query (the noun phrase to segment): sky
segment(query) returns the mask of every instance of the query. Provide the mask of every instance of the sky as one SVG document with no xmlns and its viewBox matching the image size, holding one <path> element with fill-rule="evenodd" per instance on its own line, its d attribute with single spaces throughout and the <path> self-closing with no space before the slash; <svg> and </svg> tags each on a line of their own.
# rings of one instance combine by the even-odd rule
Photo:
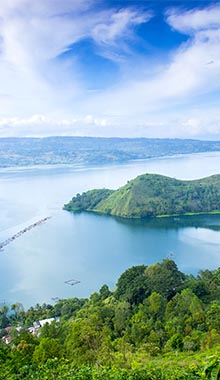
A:
<svg viewBox="0 0 220 380">
<path fill-rule="evenodd" d="M 0 137 L 27 136 L 32 137 L 62 135 L 76 136 L 186 138 L 218 140 L 220 136 L 220 2 L 207 1 L 118 0 L 0 0 Z"/>
</svg>

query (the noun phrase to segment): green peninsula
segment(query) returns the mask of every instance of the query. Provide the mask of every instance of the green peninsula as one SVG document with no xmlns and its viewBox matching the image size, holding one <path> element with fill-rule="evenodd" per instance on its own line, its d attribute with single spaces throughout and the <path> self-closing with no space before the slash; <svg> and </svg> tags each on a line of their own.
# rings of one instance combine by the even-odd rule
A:
<svg viewBox="0 0 220 380">
<path fill-rule="evenodd" d="M 180 180 L 156 174 L 144 174 L 130 181 L 125 185 L 116 190 L 101 189 L 88 191 L 81 194 L 77 194 L 70 202 L 63 206 L 66 211 L 88 211 L 128 218 L 160 217 L 161 216 L 203 213 L 220 213 L 220 175 L 213 175 L 202 179 L 194 180 Z"/>
</svg>

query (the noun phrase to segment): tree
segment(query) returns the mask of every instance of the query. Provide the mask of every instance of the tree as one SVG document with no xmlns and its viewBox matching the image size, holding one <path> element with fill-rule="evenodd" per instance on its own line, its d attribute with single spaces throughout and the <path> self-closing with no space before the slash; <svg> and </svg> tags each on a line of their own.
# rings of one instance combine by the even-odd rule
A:
<svg viewBox="0 0 220 380">
<path fill-rule="evenodd" d="M 12 365 L 15 369 L 19 369 L 21 367 L 25 365 L 29 365 L 32 363 L 32 359 L 34 351 L 38 344 L 38 340 L 34 336 L 23 330 L 17 335 L 17 337 L 16 338 L 12 340 Z"/>
<path fill-rule="evenodd" d="M 77 311 L 81 309 L 87 300 L 85 299 L 80 299 L 76 297 L 75 298 L 63 299 L 58 301 L 51 312 L 51 316 L 55 317 L 60 316 L 65 320 L 75 316 L 77 312 Z"/>
<path fill-rule="evenodd" d="M 189 335 L 193 329 L 204 330 L 205 326 L 205 315 L 201 301 L 198 298 L 190 289 L 184 289 L 181 293 L 176 295 L 173 299 L 168 302 L 166 309 L 166 330 L 170 336 L 176 333 L 180 333 L 184 335 Z"/>
<path fill-rule="evenodd" d="M 84 364 L 92 365 L 96 363 L 100 347 L 102 346 L 102 342 L 103 336 L 102 332 L 103 324 L 96 313 L 94 313 L 91 306 L 90 315 L 85 318 L 77 318 L 73 320 L 69 327 L 69 333 L 66 338 L 65 345 L 67 356 L 72 361 L 74 365 L 86 365 Z"/>
<path fill-rule="evenodd" d="M 137 304 L 143 301 L 146 296 L 146 290 L 145 277 L 144 272 L 146 267 L 143 265 L 139 265 L 141 266 L 134 266 L 126 270 L 120 277 L 117 283 L 117 287 L 115 293 L 115 297 L 118 299 L 125 300 L 131 303 L 132 304 Z"/>
<path fill-rule="evenodd" d="M 12 313 L 11 318 L 17 323 L 19 323 L 24 322 L 25 316 L 24 308 L 22 304 L 18 302 L 16 303 L 11 305 L 11 309 Z"/>
<path fill-rule="evenodd" d="M 60 343 L 58 339 L 52 338 L 43 338 L 40 340 L 40 344 L 36 348 L 33 355 L 33 361 L 38 364 L 43 364 L 44 362 L 45 364 L 48 359 L 58 358 L 58 359 L 62 357 L 63 355 L 63 345 L 61 344 Z"/>
<path fill-rule="evenodd" d="M 121 301 L 117 303 L 115 307 L 115 315 L 113 320 L 114 324 L 114 328 L 119 336 L 122 336 L 124 331 L 128 327 L 129 321 L 131 314 L 130 305 L 128 302 L 124 301 Z"/>
<path fill-rule="evenodd" d="M 217 302 L 213 302 L 215 303 L 211 304 L 207 312 L 206 317 L 206 322 L 209 330 L 215 329 L 218 332 L 220 332 L 220 306 Z"/>
<path fill-rule="evenodd" d="M 152 292 L 148 299 L 147 299 L 146 303 L 148 307 L 147 308 L 147 312 L 150 318 L 151 318 L 155 321 L 159 319 L 162 319 L 163 316 L 165 311 L 165 300 L 162 295 L 155 292 Z"/>
<path fill-rule="evenodd" d="M 179 333 L 177 333 L 173 335 L 168 342 L 167 345 L 170 345 L 170 347 L 177 351 L 182 351 L 183 349 L 183 338 L 181 334 Z"/>
<path fill-rule="evenodd" d="M 185 277 L 183 273 L 179 271 L 174 261 L 168 259 L 164 259 L 162 263 L 158 263 L 147 267 L 144 272 L 145 278 L 145 282 L 147 285 L 148 296 L 153 292 L 156 292 L 164 296 L 169 300 L 179 291 L 183 288 Z"/>
<path fill-rule="evenodd" d="M 0 329 L 4 329 L 10 322 L 10 319 L 8 314 L 9 310 L 8 306 L 6 305 L 2 305 L 0 308 Z"/>
<path fill-rule="evenodd" d="M 109 297 L 109 295 L 110 297 L 112 293 L 111 292 L 106 284 L 105 284 L 100 288 L 99 292 L 100 296 L 100 300 L 102 300 L 102 301 Z"/>
</svg>

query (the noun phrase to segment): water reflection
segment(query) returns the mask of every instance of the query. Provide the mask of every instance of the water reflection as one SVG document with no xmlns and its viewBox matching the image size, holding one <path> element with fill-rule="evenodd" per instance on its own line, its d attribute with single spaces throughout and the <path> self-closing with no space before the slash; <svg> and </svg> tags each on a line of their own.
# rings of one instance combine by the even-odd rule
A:
<svg viewBox="0 0 220 380">
<path fill-rule="evenodd" d="M 202 214 L 200 215 L 194 215 L 174 216 L 159 218 L 154 218 L 132 219 L 128 219 L 117 217 L 112 217 L 118 222 L 133 227 L 138 226 L 156 229 L 175 229 L 191 227 L 198 228 L 210 229 L 214 231 L 220 231 L 220 214 Z"/>
</svg>

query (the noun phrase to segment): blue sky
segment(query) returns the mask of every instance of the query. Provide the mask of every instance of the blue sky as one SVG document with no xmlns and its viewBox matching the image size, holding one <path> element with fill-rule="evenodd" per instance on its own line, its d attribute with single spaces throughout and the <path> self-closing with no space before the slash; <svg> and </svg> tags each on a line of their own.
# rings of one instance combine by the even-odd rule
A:
<svg viewBox="0 0 220 380">
<path fill-rule="evenodd" d="M 61 135 L 141 137 L 167 137 L 213 139 L 220 139 L 220 3 L 208 1 L 154 1 L 141 0 L 137 1 L 97 0 L 1 0 L 0 17 L 0 136 L 38 136 Z"/>
</svg>

